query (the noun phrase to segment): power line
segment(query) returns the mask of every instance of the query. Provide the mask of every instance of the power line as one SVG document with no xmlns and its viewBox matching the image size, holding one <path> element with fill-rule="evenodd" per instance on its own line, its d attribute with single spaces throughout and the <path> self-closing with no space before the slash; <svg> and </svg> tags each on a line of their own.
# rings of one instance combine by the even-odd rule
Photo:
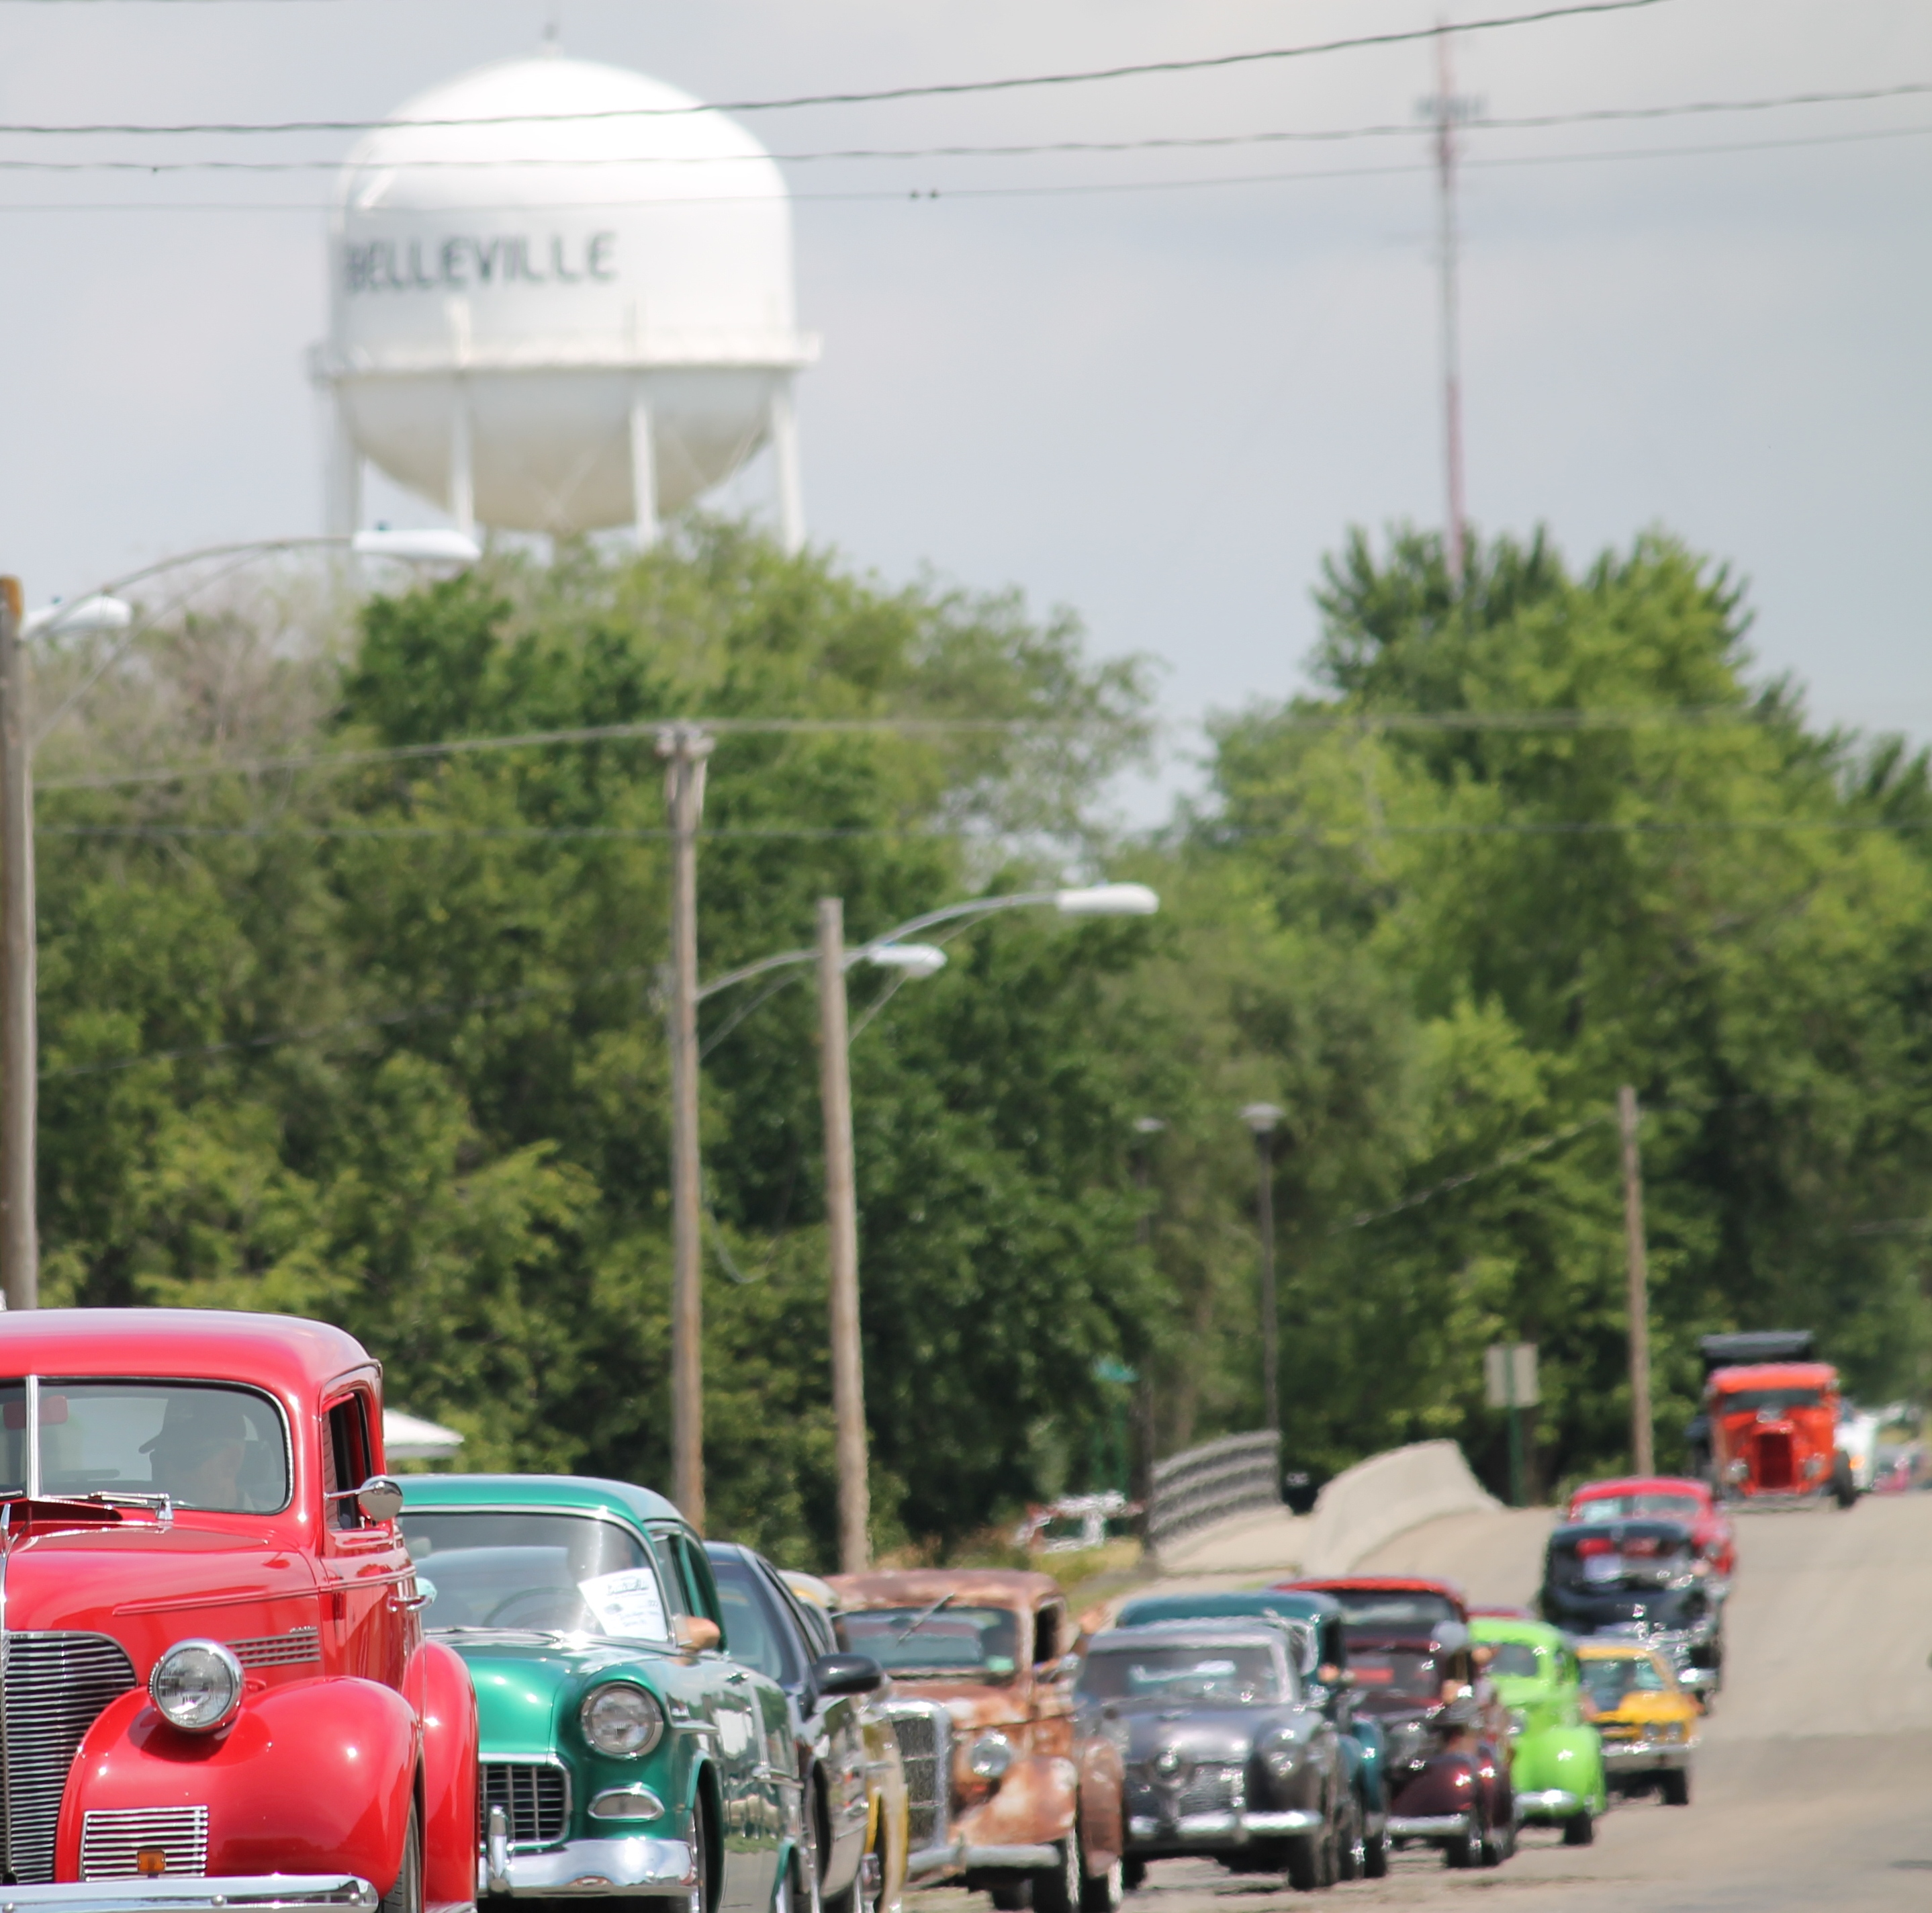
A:
<svg viewBox="0 0 1932 1913">
<path fill-rule="evenodd" d="M 1377 122 L 1344 128 L 1276 129 L 1240 134 L 1138 137 L 1112 140 L 1063 140 L 997 144 L 957 144 L 898 148 L 849 148 L 774 152 L 763 156 L 788 164 L 1101 155 L 1159 151 L 1217 150 L 1276 144 L 1321 144 L 1418 137 L 1414 122 Z M 1932 81 L 1886 86 L 1633 107 L 1610 107 L 1524 116 L 1474 116 L 1458 120 L 1459 130 L 1481 131 L 1540 130 L 1591 124 L 1635 122 L 1767 111 L 1826 104 L 1868 104 L 1932 94 Z M 642 166 L 742 166 L 752 161 L 747 155 L 649 155 L 567 158 L 544 155 L 481 158 L 422 158 L 406 162 L 411 171 L 530 170 L 596 170 Z M 340 158 L 278 161 L 186 160 L 179 161 L 0 159 L 0 170 L 60 172 L 122 171 L 161 175 L 197 172 L 274 174 L 342 170 Z"/>
<path fill-rule="evenodd" d="M 1594 1128 L 1614 1122 L 1614 1113 L 1606 1112 L 1578 1121 L 1539 1139 L 1508 1152 L 1480 1168 L 1461 1173 L 1402 1199 L 1386 1208 L 1374 1212 L 1361 1212 L 1331 1226 L 1328 1233 L 1331 1236 L 1365 1227 L 1420 1206 L 1438 1196 L 1551 1150 Z"/>
<path fill-rule="evenodd" d="M 0 123 L 0 133 L 35 136 L 154 136 L 284 134 L 562 123 L 684 116 L 710 112 L 748 113 L 826 106 L 860 104 L 1043 89 L 1270 63 L 1432 39 L 1442 32 L 1466 34 L 1544 23 L 1564 19 L 1647 10 L 1666 0 L 1574 0 L 1574 3 L 1427 28 L 1349 36 L 1320 42 L 1220 55 L 1124 64 L 1109 67 L 979 80 L 903 85 L 889 88 L 701 103 L 674 107 L 615 108 L 552 113 L 532 113 L 450 118 L 144 123 Z"/>
</svg>

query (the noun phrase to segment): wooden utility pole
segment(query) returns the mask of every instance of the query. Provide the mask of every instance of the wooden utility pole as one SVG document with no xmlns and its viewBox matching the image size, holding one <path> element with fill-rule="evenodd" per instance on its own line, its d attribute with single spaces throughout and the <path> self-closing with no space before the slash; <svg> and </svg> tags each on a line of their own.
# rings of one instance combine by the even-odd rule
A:
<svg viewBox="0 0 1932 1913">
<path fill-rule="evenodd" d="M 817 940 L 826 1207 L 829 1260 L 829 1302 L 841 1572 L 856 1574 L 869 1568 L 869 1493 L 860 1332 L 857 1227 L 849 1061 L 848 1010 L 842 899 L 830 896 L 818 900 Z"/>
<path fill-rule="evenodd" d="M 1626 1084 L 1618 1088 L 1618 1110 L 1621 1138 L 1627 1257 L 1628 1342 L 1633 1467 L 1640 1476 L 1654 1472 L 1648 1321 L 1647 1276 L 1642 1191 L 1638 1139 L 1638 1107 L 1634 1086 Z"/>
<path fill-rule="evenodd" d="M 679 725 L 659 732 L 657 749 L 667 762 L 666 793 L 672 852 L 671 969 L 668 1026 L 671 1068 L 673 1256 L 672 1332 L 673 1499 L 688 1521 L 702 1533 L 705 1518 L 703 1446 L 701 1170 L 699 1143 L 696 862 L 698 830 L 701 821 L 706 765 L 713 740 L 697 727 Z"/>
<path fill-rule="evenodd" d="M 1435 125 L 1438 191 L 1438 261 L 1447 509 L 1446 561 L 1452 587 L 1461 590 L 1466 566 L 1466 536 L 1460 349 L 1459 235 L 1456 198 L 1456 127 L 1472 111 L 1473 102 L 1454 93 L 1449 33 L 1442 28 L 1436 38 L 1438 92 L 1424 104 L 1424 110 Z"/>
<path fill-rule="evenodd" d="M 24 606 L 18 579 L 0 577 L 0 1274 L 8 1310 L 32 1309 L 38 1306 L 36 936 L 30 736 L 26 707 L 26 667 L 20 640 Z"/>
<path fill-rule="evenodd" d="M 1256 1149 L 1258 1185 L 1257 1200 L 1261 1251 L 1259 1312 L 1261 1319 L 1264 1425 L 1270 1431 L 1279 1431 L 1278 1341 L 1275 1229 L 1273 1183 L 1274 1134 L 1283 1113 L 1272 1104 L 1257 1104 L 1245 1107 L 1240 1113 L 1253 1134 Z"/>
</svg>

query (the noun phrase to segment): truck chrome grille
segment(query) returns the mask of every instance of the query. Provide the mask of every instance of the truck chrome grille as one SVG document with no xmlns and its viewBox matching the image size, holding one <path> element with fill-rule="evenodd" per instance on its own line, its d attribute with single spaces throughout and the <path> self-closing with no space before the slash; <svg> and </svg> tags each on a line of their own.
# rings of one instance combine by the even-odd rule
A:
<svg viewBox="0 0 1932 1913">
<path fill-rule="evenodd" d="M 485 1762 L 481 1767 L 478 1798 L 481 1833 L 487 1837 L 489 1809 L 500 1806 L 506 1812 L 511 1845 L 521 1848 L 553 1845 L 566 1837 L 569 1820 L 569 1783 L 566 1770 L 554 1763 Z"/>
<path fill-rule="evenodd" d="M 136 1686 L 131 1663 L 121 1645 L 107 1636 L 83 1632 L 20 1632 L 4 1635 L 4 1689 L 0 1691 L 0 1733 L 4 1733 L 8 1854 L 13 1878 L 22 1884 L 49 1883 L 53 1879 L 56 1837 L 61 1802 L 69 1770 L 87 1731 L 112 1701 Z"/>
<path fill-rule="evenodd" d="M 80 1867 L 82 1881 L 140 1877 L 140 1857 L 142 1851 L 159 1849 L 164 1858 L 166 1876 L 202 1877 L 206 1872 L 208 1809 L 205 1805 L 186 1807 L 87 1811 L 84 1815 Z"/>
<path fill-rule="evenodd" d="M 932 1703 L 905 1701 L 889 1703 L 884 1710 L 892 1721 L 900 1749 L 908 1794 L 909 1848 L 916 1855 L 944 1842 L 950 1821 L 950 1721 L 944 1709 Z"/>
</svg>

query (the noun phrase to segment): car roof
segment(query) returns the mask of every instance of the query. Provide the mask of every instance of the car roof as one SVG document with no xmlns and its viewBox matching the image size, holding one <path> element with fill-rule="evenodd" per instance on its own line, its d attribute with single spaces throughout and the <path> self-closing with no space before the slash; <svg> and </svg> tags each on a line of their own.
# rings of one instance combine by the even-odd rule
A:
<svg viewBox="0 0 1932 1913">
<path fill-rule="evenodd" d="M 1088 1652 L 1120 1650 L 1168 1642 L 1176 1645 L 1210 1644 L 1284 1647 L 1286 1638 L 1282 1629 L 1250 1620 L 1208 1618 L 1180 1620 L 1109 1629 L 1096 1635 L 1089 1644 Z"/>
<path fill-rule="evenodd" d="M 1837 1371 L 1831 1365 L 1814 1362 L 1786 1362 L 1724 1367 L 1713 1371 L 1707 1386 L 1719 1395 L 1748 1387 L 1802 1386 L 1836 1387 L 1838 1380 Z"/>
<path fill-rule="evenodd" d="M 1337 1575 L 1306 1578 L 1274 1584 L 1279 1591 L 1310 1590 L 1317 1592 L 1350 1591 L 1429 1593 L 1443 1596 L 1461 1607 L 1465 1604 L 1462 1590 L 1458 1584 L 1444 1580 L 1419 1577 L 1364 1575 Z"/>
<path fill-rule="evenodd" d="M 1332 1596 L 1312 1590 L 1217 1591 L 1138 1596 L 1124 1603 L 1113 1624 L 1117 1627 L 1142 1627 L 1168 1621 L 1256 1617 L 1282 1611 L 1289 1618 L 1313 1620 L 1341 1617 L 1342 1608 Z"/>
<path fill-rule="evenodd" d="M 356 1370 L 380 1373 L 380 1365 L 356 1338 L 331 1325 L 295 1317 L 252 1312 L 196 1309 L 67 1308 L 0 1313 L 0 1374 L 97 1374 L 248 1383 L 300 1398 Z"/>
<path fill-rule="evenodd" d="M 1574 1488 L 1569 1499 L 1573 1505 L 1580 1500 L 1615 1495 L 1648 1493 L 1670 1493 L 1695 1495 L 1706 1503 L 1715 1500 L 1709 1484 L 1693 1478 L 1642 1476 L 1591 1481 Z"/>
<path fill-rule="evenodd" d="M 402 1477 L 406 1511 L 440 1508 L 508 1508 L 614 1514 L 635 1522 L 683 1521 L 674 1504 L 652 1491 L 631 1484 L 598 1478 L 563 1475 L 481 1474 L 410 1475 Z"/>
<path fill-rule="evenodd" d="M 1472 1617 L 1469 1629 L 1471 1638 L 1478 1643 L 1520 1642 L 1559 1650 L 1568 1644 L 1567 1637 L 1558 1629 L 1540 1620 L 1490 1615 Z"/>
<path fill-rule="evenodd" d="M 1048 1574 L 1024 1571 L 959 1569 L 880 1571 L 827 1577 L 844 1608 L 926 1604 L 950 1593 L 956 1599 L 973 1598 L 995 1605 L 1030 1608 L 1048 1598 L 1060 1596 L 1060 1584 Z"/>
</svg>

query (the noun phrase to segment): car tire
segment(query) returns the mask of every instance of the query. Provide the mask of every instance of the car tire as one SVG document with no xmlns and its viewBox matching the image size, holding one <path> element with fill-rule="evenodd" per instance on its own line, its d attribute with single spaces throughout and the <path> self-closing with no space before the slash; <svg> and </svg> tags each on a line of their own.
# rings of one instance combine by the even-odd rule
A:
<svg viewBox="0 0 1932 1913">
<path fill-rule="evenodd" d="M 1117 1913 L 1124 1896 L 1124 1863 L 1118 1855 L 1110 1866 L 1098 1876 L 1087 1872 L 1082 1880 L 1080 1903 L 1082 1913 Z"/>
<path fill-rule="evenodd" d="M 412 1796 L 406 1818 L 401 1862 L 396 1881 L 381 1902 L 381 1913 L 423 1913 L 423 1854 L 422 1831 L 417 1808 Z"/>
<path fill-rule="evenodd" d="M 694 1877 L 687 1899 L 688 1913 L 712 1913 L 712 1895 L 707 1808 L 701 1791 L 693 1803 L 689 1831 L 689 1841 Z"/>
<path fill-rule="evenodd" d="M 1562 1842 L 1566 1847 L 1582 1847 L 1593 1845 L 1594 1837 L 1594 1814 L 1587 1804 L 1582 1809 L 1565 1821 L 1562 1830 Z"/>
<path fill-rule="evenodd" d="M 1386 1877 L 1389 1869 L 1389 1843 L 1385 1833 L 1369 1835 L 1365 1842 L 1364 1878 L 1372 1880 Z"/>
<path fill-rule="evenodd" d="M 1026 1878 L 1018 1878 L 993 1884 L 988 1890 L 988 1896 L 996 1913 L 1023 1913 L 1033 1905 L 1031 1884 Z"/>
<path fill-rule="evenodd" d="M 1492 1868 L 1502 1866 L 1514 1856 L 1516 1844 L 1516 1830 L 1513 1816 L 1506 1824 L 1499 1827 L 1492 1825 L 1487 1830 L 1484 1840 L 1482 1866 Z"/>
<path fill-rule="evenodd" d="M 1084 1872 L 1077 1827 L 1054 1845 L 1056 1864 L 1030 1875 L 1031 1904 L 1035 1913 L 1081 1913 Z"/>
<path fill-rule="evenodd" d="M 799 1851 L 800 1881 L 794 1890 L 794 1913 L 856 1913 L 855 1889 L 831 1902 L 824 1895 L 822 1869 L 826 1849 L 824 1797 L 817 1769 L 808 1767 L 803 1777 L 802 1839 Z"/>
<path fill-rule="evenodd" d="M 1665 1770 L 1658 1778 L 1661 1803 L 1666 1806 L 1688 1806 L 1690 1803 L 1690 1775 L 1687 1769 Z"/>
<path fill-rule="evenodd" d="M 1123 1878 L 1124 1890 L 1130 1892 L 1138 1890 L 1145 1883 L 1148 1870 L 1147 1863 L 1144 1859 L 1130 1857 L 1123 1861 Z"/>
<path fill-rule="evenodd" d="M 1346 1791 L 1344 1812 L 1336 1838 L 1337 1863 L 1336 1872 L 1338 1881 L 1348 1883 L 1366 1877 L 1366 1842 L 1363 1810 L 1360 1800 L 1352 1787 Z"/>
<path fill-rule="evenodd" d="M 1479 1815 L 1472 1812 L 1466 1818 L 1462 1829 L 1443 1848 L 1444 1865 L 1452 1869 L 1474 1869 L 1483 1865 L 1486 1845 Z"/>
</svg>

